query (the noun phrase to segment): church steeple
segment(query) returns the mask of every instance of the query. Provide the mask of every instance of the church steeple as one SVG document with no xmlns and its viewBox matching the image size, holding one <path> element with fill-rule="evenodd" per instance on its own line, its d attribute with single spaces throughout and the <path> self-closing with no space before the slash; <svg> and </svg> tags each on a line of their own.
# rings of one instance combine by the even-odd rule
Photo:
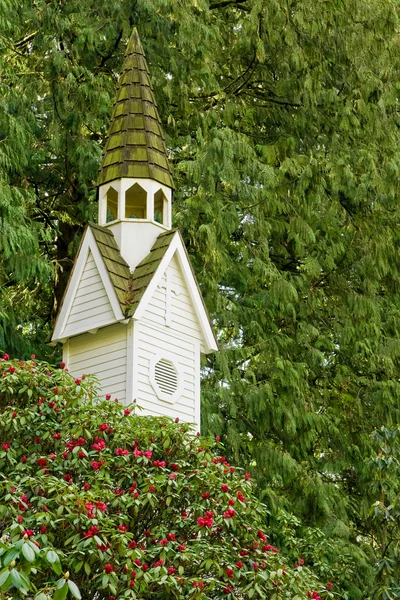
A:
<svg viewBox="0 0 400 600">
<path fill-rule="evenodd" d="M 86 228 L 54 329 L 52 343 L 63 342 L 63 358 L 75 378 L 87 372 L 96 376 L 103 393 L 118 397 L 122 403 L 130 404 L 136 399 L 144 414 L 179 418 L 183 421 L 200 424 L 200 387 L 201 355 L 217 351 L 218 345 L 182 238 L 178 230 L 171 230 L 171 204 L 173 183 L 160 121 L 145 59 L 138 35 L 135 29 L 127 47 L 110 126 L 99 175 L 99 222 Z"/>
<path fill-rule="evenodd" d="M 146 256 L 160 231 L 171 228 L 171 212 L 173 181 L 161 123 L 145 57 L 138 33 L 135 27 L 128 43 L 125 53 L 122 72 L 118 81 L 116 99 L 113 109 L 108 136 L 105 146 L 98 178 L 99 192 L 99 212 L 98 223 L 111 229 L 121 250 L 122 255 L 132 269 Z"/>
<path fill-rule="evenodd" d="M 173 189 L 172 173 L 169 166 L 162 127 L 143 49 L 136 28 L 134 28 L 125 52 L 125 56 L 121 75 L 118 83 L 116 101 L 114 105 L 109 131 L 109 135 L 105 145 L 98 181 L 100 186 L 108 182 L 125 177 L 152 179 Z"/>
</svg>

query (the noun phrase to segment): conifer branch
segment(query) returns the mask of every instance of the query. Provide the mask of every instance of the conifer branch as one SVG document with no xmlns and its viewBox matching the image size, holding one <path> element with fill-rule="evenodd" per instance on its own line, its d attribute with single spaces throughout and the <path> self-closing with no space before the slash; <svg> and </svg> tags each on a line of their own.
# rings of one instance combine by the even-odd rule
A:
<svg viewBox="0 0 400 600">
<path fill-rule="evenodd" d="M 250 8 L 244 4 L 248 0 L 224 0 L 221 2 L 217 2 L 210 4 L 209 9 L 212 10 L 217 9 L 224 8 L 228 6 L 234 6 L 237 8 L 246 12 L 250 12 Z"/>
<path fill-rule="evenodd" d="M 20 40 L 14 43 L 14 47 L 19 47 L 23 46 L 28 43 L 36 36 L 38 32 L 36 31 L 34 31 L 26 36 Z"/>
</svg>

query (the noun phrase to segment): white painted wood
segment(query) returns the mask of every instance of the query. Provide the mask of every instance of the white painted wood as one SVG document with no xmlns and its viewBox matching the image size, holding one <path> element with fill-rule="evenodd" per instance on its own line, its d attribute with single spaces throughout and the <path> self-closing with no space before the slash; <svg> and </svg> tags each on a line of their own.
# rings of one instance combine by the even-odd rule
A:
<svg viewBox="0 0 400 600">
<path fill-rule="evenodd" d="M 196 397 L 196 384 L 195 380 L 196 368 L 196 355 L 195 340 L 187 336 L 183 336 L 167 327 L 163 316 L 161 324 L 144 319 L 134 324 L 134 365 L 135 391 L 138 405 L 143 409 L 140 414 L 162 415 L 174 418 L 178 417 L 184 422 L 198 423 L 197 418 L 198 410 L 195 405 Z M 178 392 L 173 397 L 157 392 L 157 387 L 154 383 L 154 365 L 162 358 L 172 361 L 178 373 L 179 387 Z"/>
<path fill-rule="evenodd" d="M 162 295 L 162 290 L 166 291 L 169 287 L 165 283 L 165 274 L 174 257 L 172 276 L 178 284 L 177 294 L 172 294 L 171 303 L 171 309 L 172 315 L 167 314 L 167 321 L 174 320 L 173 314 L 175 310 L 175 321 L 187 320 L 193 319 L 193 325 L 189 325 L 193 330 L 197 321 L 202 336 L 202 352 L 209 353 L 218 350 L 218 345 L 210 325 L 209 320 L 186 253 L 180 235 L 176 233 L 169 246 L 142 298 L 135 312 L 134 319 L 138 321 L 144 318 L 145 312 L 149 310 L 149 305 L 157 289 L 158 293 L 157 300 L 161 302 L 166 302 L 166 297 Z M 165 325 L 166 315 L 160 305 L 154 304 L 150 310 L 152 319 L 160 326 Z M 189 304 L 185 300 L 185 295 L 190 298 Z M 189 324 L 185 322 L 185 332 L 187 333 L 186 326 Z M 184 294 L 181 299 L 180 289 Z"/>
<path fill-rule="evenodd" d="M 124 318 L 116 293 L 90 227 L 88 227 L 83 238 L 73 270 L 70 278 L 62 305 L 58 315 L 52 339 L 53 342 L 62 341 L 71 336 L 77 335 L 95 328 L 120 321 Z M 104 310 L 103 314 L 98 310 L 100 298 L 104 298 Z M 92 308 L 91 301 L 96 301 Z M 87 308 L 85 313 L 84 306 L 86 302 Z M 89 311 L 90 316 L 86 317 Z"/>
<path fill-rule="evenodd" d="M 86 332 L 89 328 L 100 327 L 115 320 L 115 316 L 110 302 L 99 272 L 93 257 L 91 250 L 89 250 L 85 266 L 73 301 L 71 307 L 64 331 L 64 336 L 74 335 L 78 331 L 84 329 Z M 88 291 L 92 289 L 91 293 L 85 293 L 85 302 L 75 302 L 76 295 L 80 299 L 81 294 Z"/>
<path fill-rule="evenodd" d="M 126 393 L 126 400 L 127 404 L 132 403 L 135 398 L 134 391 L 134 374 L 133 370 L 134 354 L 134 324 L 133 320 L 130 320 L 127 326 L 127 370 Z"/>
<path fill-rule="evenodd" d="M 102 329 L 95 334 L 86 333 L 69 339 L 68 343 L 69 349 L 69 356 L 68 367 L 73 377 L 81 377 L 83 373 L 94 375 L 98 378 L 102 395 L 111 394 L 113 398 L 117 397 L 122 403 L 126 403 L 127 397 L 127 356 L 128 326 L 121 324 L 115 324 Z"/>
</svg>

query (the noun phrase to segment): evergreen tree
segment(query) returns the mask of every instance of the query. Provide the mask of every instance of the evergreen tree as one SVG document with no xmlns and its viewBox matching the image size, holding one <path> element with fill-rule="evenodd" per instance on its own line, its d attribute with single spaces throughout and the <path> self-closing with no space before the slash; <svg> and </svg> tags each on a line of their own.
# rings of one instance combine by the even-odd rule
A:
<svg viewBox="0 0 400 600">
<path fill-rule="evenodd" d="M 373 576 L 373 525 L 367 515 L 375 499 L 367 464 L 373 453 L 373 427 L 391 427 L 399 421 L 399 317 L 398 280 L 399 213 L 397 194 L 399 163 L 398 105 L 399 60 L 397 50 L 399 8 L 393 0 L 344 0 L 340 3 L 287 0 L 194 0 L 166 3 L 161 0 L 109 2 L 100 8 L 90 0 L 55 4 L 9 0 L 0 7 L 0 37 L 3 80 L 0 147 L 3 189 L 0 216 L 11 230 L 2 238 L 2 293 L 3 344 L 19 352 L 22 342 L 13 337 L 10 326 L 18 323 L 21 339 L 38 345 L 61 298 L 83 222 L 94 215 L 96 174 L 124 46 L 133 24 L 137 26 L 146 51 L 175 172 L 175 222 L 182 229 L 207 303 L 220 336 L 223 351 L 204 365 L 204 430 L 222 434 L 236 462 L 252 465 L 263 497 L 273 509 L 286 509 L 343 544 L 359 560 L 358 578 L 348 576 L 349 597 L 369 597 Z M 21 240 L 17 257 L 9 240 Z M 56 293 L 51 298 L 53 271 Z"/>
</svg>

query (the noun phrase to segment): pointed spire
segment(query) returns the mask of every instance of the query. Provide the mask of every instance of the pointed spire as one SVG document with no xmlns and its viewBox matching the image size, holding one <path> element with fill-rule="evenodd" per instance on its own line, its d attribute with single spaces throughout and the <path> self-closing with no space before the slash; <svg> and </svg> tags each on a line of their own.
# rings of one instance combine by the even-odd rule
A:
<svg viewBox="0 0 400 600">
<path fill-rule="evenodd" d="M 99 171 L 98 186 L 113 180 L 125 177 L 153 179 L 171 188 L 174 187 L 165 144 L 164 136 L 144 53 L 136 28 L 134 28 L 125 52 L 123 67 L 117 86 L 117 95 L 112 114 L 108 137 L 104 148 L 101 166 Z"/>
</svg>

